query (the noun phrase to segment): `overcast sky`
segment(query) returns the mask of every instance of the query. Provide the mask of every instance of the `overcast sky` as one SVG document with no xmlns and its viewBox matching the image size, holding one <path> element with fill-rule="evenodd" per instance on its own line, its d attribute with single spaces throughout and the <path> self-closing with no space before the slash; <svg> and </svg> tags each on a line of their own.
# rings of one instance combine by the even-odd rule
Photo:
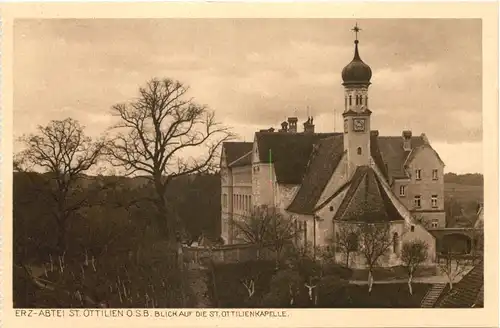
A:
<svg viewBox="0 0 500 328">
<path fill-rule="evenodd" d="M 16 20 L 14 32 L 14 129 L 16 136 L 34 131 L 37 125 L 72 116 L 86 126 L 86 133 L 97 136 L 111 123 L 110 106 L 135 98 L 139 86 L 152 77 L 169 77 L 190 85 L 190 96 L 214 109 L 219 120 L 232 127 L 242 140 L 251 141 L 256 130 L 276 126 L 288 116 L 298 115 L 301 124 L 304 120 L 309 106 L 318 132 L 342 131 L 341 114 L 344 103 L 340 72 L 353 57 L 353 34 L 350 30 L 356 21 L 344 19 L 257 19 L 232 20 L 228 19 L 94 20 L 54 20 Z M 448 172 L 482 172 L 482 87 L 481 20 L 442 19 L 436 20 L 389 20 L 358 20 L 361 58 L 372 68 L 373 74 L 370 90 L 370 108 L 372 112 L 372 129 L 378 129 L 381 135 L 401 135 L 401 130 L 410 129 L 417 135 L 425 133 L 444 161 Z"/>
</svg>

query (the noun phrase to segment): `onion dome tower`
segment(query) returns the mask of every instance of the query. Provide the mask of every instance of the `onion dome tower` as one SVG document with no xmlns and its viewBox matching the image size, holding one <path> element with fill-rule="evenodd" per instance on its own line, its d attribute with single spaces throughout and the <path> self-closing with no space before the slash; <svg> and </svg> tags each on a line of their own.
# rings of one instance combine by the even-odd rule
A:
<svg viewBox="0 0 500 328">
<path fill-rule="evenodd" d="M 343 114 L 344 124 L 344 148 L 348 159 L 349 173 L 353 173 L 358 166 L 365 166 L 370 164 L 370 118 L 371 112 L 368 108 L 368 89 L 371 83 L 372 71 L 366 63 L 362 61 L 358 49 L 359 45 L 358 34 L 361 29 L 356 24 L 352 30 L 355 32 L 354 51 L 354 56 L 350 63 L 342 69 L 342 77 L 344 89 L 345 107 Z"/>
</svg>

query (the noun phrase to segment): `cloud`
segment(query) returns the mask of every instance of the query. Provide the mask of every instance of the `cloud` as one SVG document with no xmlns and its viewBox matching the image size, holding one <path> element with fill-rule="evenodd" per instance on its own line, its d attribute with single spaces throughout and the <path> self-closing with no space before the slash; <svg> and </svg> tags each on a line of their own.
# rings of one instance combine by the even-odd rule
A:
<svg viewBox="0 0 500 328">
<path fill-rule="evenodd" d="M 304 118 L 308 110 L 314 115 L 318 131 L 332 131 L 334 124 L 339 129 L 344 103 L 340 72 L 353 56 L 353 41 L 350 31 L 353 21 L 348 19 L 132 19 L 52 20 L 16 20 L 14 28 L 14 128 L 16 135 L 33 131 L 37 124 L 45 124 L 51 119 L 71 116 L 82 121 L 91 135 L 100 135 L 109 123 L 107 116 L 112 104 L 128 101 L 136 97 L 138 88 L 152 77 L 168 77 L 180 80 L 191 87 L 189 96 L 215 110 L 218 118 L 246 138 L 251 138 L 252 131 L 277 125 L 288 116 L 297 115 Z M 481 62 L 481 21 L 469 19 L 392 19 L 388 20 L 361 20 L 360 50 L 361 58 L 372 67 L 373 75 L 370 91 L 370 107 L 373 112 L 371 125 L 385 135 L 399 135 L 403 129 L 411 129 L 417 134 L 424 132 L 435 142 L 449 145 L 467 143 L 481 144 L 482 139 Z"/>
</svg>

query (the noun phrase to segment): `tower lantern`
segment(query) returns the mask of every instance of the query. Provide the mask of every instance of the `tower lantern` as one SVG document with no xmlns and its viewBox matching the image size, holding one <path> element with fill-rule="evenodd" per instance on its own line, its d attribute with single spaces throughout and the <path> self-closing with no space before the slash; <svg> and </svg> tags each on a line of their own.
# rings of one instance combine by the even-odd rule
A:
<svg viewBox="0 0 500 328">
<path fill-rule="evenodd" d="M 357 166 L 369 165 L 370 161 L 370 118 L 371 112 L 368 107 L 368 89 L 371 83 L 372 72 L 370 67 L 362 61 L 358 49 L 359 45 L 358 34 L 361 30 L 356 23 L 352 31 L 355 31 L 354 52 L 354 56 L 350 63 L 342 69 L 342 77 L 344 89 L 345 105 L 343 114 L 344 122 L 344 148 L 347 153 L 350 173 L 355 171 Z"/>
</svg>

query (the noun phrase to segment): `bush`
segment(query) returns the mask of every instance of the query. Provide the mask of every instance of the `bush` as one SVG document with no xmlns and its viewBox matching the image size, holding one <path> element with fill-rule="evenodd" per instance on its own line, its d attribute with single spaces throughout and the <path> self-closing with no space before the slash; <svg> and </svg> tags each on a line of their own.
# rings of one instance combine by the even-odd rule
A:
<svg viewBox="0 0 500 328">
<path fill-rule="evenodd" d="M 255 261 L 251 261 L 235 263 L 214 263 L 207 271 L 207 280 L 208 292 L 211 303 L 215 306 L 223 308 L 230 307 L 258 307 L 260 300 L 269 290 L 270 282 L 275 272 L 275 261 L 270 261 L 259 260 Z M 248 284 L 253 280 L 254 288 L 254 294 L 250 297 L 247 289 L 244 284 L 245 279 Z M 215 284 L 213 278 L 215 275 Z"/>
<path fill-rule="evenodd" d="M 341 279 L 348 280 L 353 276 L 353 270 L 349 268 L 333 263 L 330 263 L 323 266 L 323 271 L 322 269 L 323 276 L 333 276 L 337 277 Z"/>
<path fill-rule="evenodd" d="M 342 279 L 337 276 L 330 275 L 328 276 L 324 276 L 320 281 L 317 288 L 318 296 L 318 307 L 337 307 L 343 305 L 349 305 L 351 301 L 348 295 L 348 282 Z"/>
</svg>

